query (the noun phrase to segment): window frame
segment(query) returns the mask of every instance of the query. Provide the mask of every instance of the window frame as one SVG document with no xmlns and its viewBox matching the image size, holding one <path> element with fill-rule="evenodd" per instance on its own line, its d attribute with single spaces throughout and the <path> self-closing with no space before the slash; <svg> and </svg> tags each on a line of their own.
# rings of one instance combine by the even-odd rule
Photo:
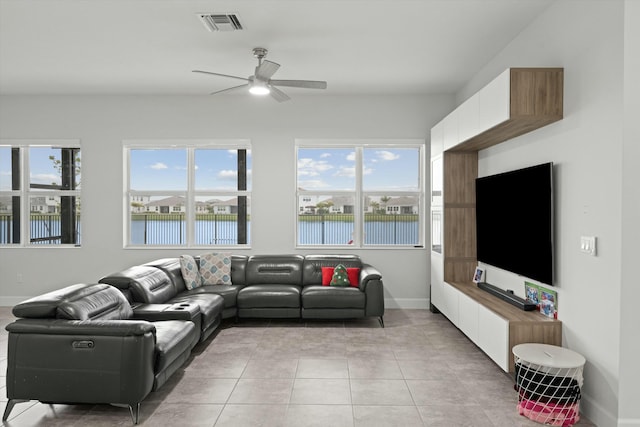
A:
<svg viewBox="0 0 640 427">
<path fill-rule="evenodd" d="M 7 147 L 11 150 L 18 149 L 18 174 L 19 190 L 0 190 L 0 197 L 19 197 L 19 233 L 20 241 L 16 243 L 0 243 L 0 248 L 81 248 L 82 222 L 76 223 L 79 215 L 81 219 L 81 210 L 73 220 L 74 230 L 74 243 L 41 243 L 34 241 L 31 235 L 31 216 L 35 211 L 31 211 L 31 203 L 33 198 L 41 198 L 46 201 L 52 198 L 73 197 L 74 202 L 82 201 L 82 186 L 78 189 L 52 189 L 32 187 L 31 179 L 31 171 L 32 167 L 30 154 L 31 148 L 41 148 L 68 149 L 77 150 L 82 153 L 81 141 L 77 139 L 0 139 L 0 146 Z M 64 220 L 64 213 L 60 212 L 60 221 Z M 76 212 L 74 207 L 72 211 Z"/>
<path fill-rule="evenodd" d="M 424 249 L 426 240 L 425 233 L 427 223 L 425 195 L 426 143 L 425 139 L 346 139 L 332 140 L 320 139 L 295 139 L 295 172 L 296 194 L 294 202 L 295 221 L 294 226 L 294 244 L 296 249 L 338 249 L 342 250 L 381 249 Z M 308 195 L 310 197 L 331 195 L 332 197 L 353 196 L 354 200 L 354 219 L 352 240 L 344 245 L 326 244 L 300 244 L 298 219 L 301 212 L 299 205 L 300 198 Z M 416 196 L 418 201 L 418 242 L 414 244 L 377 244 L 365 243 L 365 225 L 364 216 L 365 200 L 370 196 L 378 196 L 383 195 L 399 196 Z M 353 149 L 355 153 L 355 188 L 351 190 L 302 190 L 299 180 L 298 167 L 299 149 Z M 418 188 L 414 191 L 364 190 L 364 150 L 369 149 L 417 149 L 419 158 L 418 173 Z"/>
<path fill-rule="evenodd" d="M 195 232 L 197 208 L 195 198 L 203 196 L 246 196 L 247 200 L 251 201 L 252 186 L 247 190 L 196 190 L 195 163 L 195 152 L 202 149 L 225 150 L 245 150 L 250 153 L 252 149 L 250 139 L 217 139 L 195 140 L 174 139 L 170 140 L 152 139 L 138 139 L 134 140 L 123 140 L 124 175 L 123 180 L 123 248 L 128 249 L 171 249 L 175 248 L 188 249 L 213 249 L 217 250 L 232 249 L 246 249 L 251 247 L 251 242 L 240 244 L 209 245 L 197 244 Z M 138 196 L 184 196 L 185 200 L 185 236 L 183 244 L 131 244 L 131 197 Z M 130 190 L 131 166 L 131 150 L 144 150 L 165 150 L 169 149 L 186 150 L 187 156 L 187 190 Z M 247 216 L 251 216 L 249 209 Z"/>
</svg>

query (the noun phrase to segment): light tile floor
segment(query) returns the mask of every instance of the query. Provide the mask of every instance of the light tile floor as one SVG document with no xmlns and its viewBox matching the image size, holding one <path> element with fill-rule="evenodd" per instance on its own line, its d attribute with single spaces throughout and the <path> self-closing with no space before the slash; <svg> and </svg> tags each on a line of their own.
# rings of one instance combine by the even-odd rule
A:
<svg viewBox="0 0 640 427">
<path fill-rule="evenodd" d="M 499 368 L 443 316 L 424 310 L 386 310 L 384 329 L 373 319 L 340 322 L 322 321 L 307 322 L 268 320 L 243 320 L 236 324 L 227 320 L 218 334 L 195 348 L 192 357 L 163 387 L 149 395 L 141 404 L 140 425 L 147 426 L 318 427 L 428 426 L 521 427 L 541 425 L 516 414 L 517 395 L 513 388 L 513 378 Z M 109 405 L 48 405 L 32 401 L 14 406 L 6 426 L 132 426 L 128 409 Z M 2 412 L 6 403 L 5 383 L 7 348 L 7 333 L 3 327 L 14 319 L 8 307 L 0 307 L 0 363 Z M 594 426 L 584 416 L 577 426 Z"/>
</svg>

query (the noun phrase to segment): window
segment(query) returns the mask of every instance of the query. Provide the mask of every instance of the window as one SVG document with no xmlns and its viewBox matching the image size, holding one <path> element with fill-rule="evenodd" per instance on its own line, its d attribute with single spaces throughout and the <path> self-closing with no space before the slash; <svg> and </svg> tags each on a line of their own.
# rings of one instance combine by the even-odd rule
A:
<svg viewBox="0 0 640 427">
<path fill-rule="evenodd" d="M 392 141 L 384 144 L 346 141 L 342 143 L 304 140 L 296 142 L 297 176 L 297 246 L 396 247 L 422 247 L 424 231 L 424 192 L 423 188 L 424 164 L 424 141 Z"/>
<path fill-rule="evenodd" d="M 78 141 L 57 141 L 0 141 L 0 245 L 16 245 L 20 246 L 43 245 L 67 245 L 80 246 L 81 241 L 80 224 L 81 205 L 80 201 L 81 177 L 81 163 L 80 146 Z"/>
<path fill-rule="evenodd" d="M 125 246 L 132 247 L 168 246 L 191 247 L 216 247 L 248 245 L 250 241 L 251 150 L 248 141 L 230 141 L 191 143 L 172 142 L 170 146 L 155 141 L 125 141 L 125 155 L 127 162 L 128 177 L 125 183 L 126 200 L 125 209 L 128 227 Z"/>
</svg>

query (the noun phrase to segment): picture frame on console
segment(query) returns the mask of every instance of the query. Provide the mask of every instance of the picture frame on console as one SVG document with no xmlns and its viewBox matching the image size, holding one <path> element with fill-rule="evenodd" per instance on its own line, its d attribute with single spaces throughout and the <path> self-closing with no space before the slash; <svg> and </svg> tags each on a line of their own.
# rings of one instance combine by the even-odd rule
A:
<svg viewBox="0 0 640 427">
<path fill-rule="evenodd" d="M 485 272 L 483 268 L 479 267 L 476 267 L 474 273 L 473 278 L 473 282 L 477 284 L 483 281 L 484 273 Z"/>
</svg>

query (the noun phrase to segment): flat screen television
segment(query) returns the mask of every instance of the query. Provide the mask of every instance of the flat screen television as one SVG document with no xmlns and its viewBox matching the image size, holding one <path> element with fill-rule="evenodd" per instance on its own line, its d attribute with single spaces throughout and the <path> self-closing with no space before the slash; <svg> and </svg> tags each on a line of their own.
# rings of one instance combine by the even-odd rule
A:
<svg viewBox="0 0 640 427">
<path fill-rule="evenodd" d="M 553 162 L 533 166 L 476 179 L 476 216 L 477 238 L 477 261 L 553 286 L 554 264 L 554 214 L 553 191 Z"/>
</svg>

